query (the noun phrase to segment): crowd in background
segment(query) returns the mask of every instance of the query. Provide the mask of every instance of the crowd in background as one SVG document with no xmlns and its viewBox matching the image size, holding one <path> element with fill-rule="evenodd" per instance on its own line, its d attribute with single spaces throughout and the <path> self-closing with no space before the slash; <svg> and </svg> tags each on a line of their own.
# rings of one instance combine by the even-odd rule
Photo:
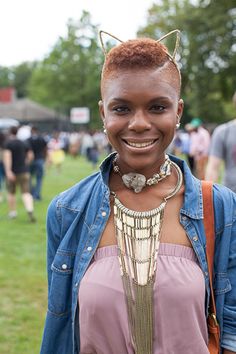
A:
<svg viewBox="0 0 236 354">
<path fill-rule="evenodd" d="M 168 152 L 177 155 L 185 155 L 192 172 L 197 178 L 209 180 L 216 182 L 222 183 L 229 188 L 236 192 L 236 118 L 228 122 L 218 125 L 213 131 L 209 131 L 204 125 L 202 120 L 199 118 L 193 118 L 191 122 L 185 125 L 183 129 L 178 130 Z M 236 91 L 233 97 L 233 104 L 236 110 Z"/>
<path fill-rule="evenodd" d="M 45 169 L 54 166 L 55 170 L 60 173 L 62 165 L 67 153 L 74 157 L 83 156 L 89 161 L 94 169 L 98 168 L 98 163 L 101 155 L 106 155 L 110 153 L 112 149 L 105 133 L 99 130 L 95 131 L 85 130 L 81 131 L 63 132 L 55 131 L 51 134 L 39 131 L 36 127 L 24 126 L 19 128 L 11 127 L 8 132 L 0 131 L 0 202 L 3 202 L 6 193 L 9 211 L 8 218 L 15 218 L 17 215 L 16 200 L 16 191 L 17 185 L 19 185 L 24 206 L 29 216 L 29 221 L 33 222 L 37 221 L 34 215 L 34 200 L 40 201 L 42 197 L 42 186 Z M 235 140 L 236 132 L 236 119 L 217 127 L 213 131 L 213 135 L 204 125 L 202 119 L 196 117 L 182 128 L 176 131 L 176 134 L 167 152 L 185 158 L 195 176 L 200 179 L 206 179 L 224 183 L 228 187 L 236 193 L 236 144 Z M 233 102 L 236 108 L 236 93 L 233 98 Z"/>
<path fill-rule="evenodd" d="M 175 155 L 185 155 L 192 172 L 195 176 L 201 180 L 205 178 L 205 174 L 208 157 L 210 146 L 211 138 L 210 133 L 203 125 L 203 121 L 199 118 L 194 118 L 191 122 L 185 125 L 184 129 L 178 130 L 174 139 L 170 147 L 169 152 Z"/>
<path fill-rule="evenodd" d="M 60 132 L 55 130 L 52 134 L 40 132 L 36 127 L 23 126 L 18 129 L 17 127 L 12 127 L 6 132 L 0 132 L 0 202 L 4 201 L 5 192 L 7 194 L 8 210 L 8 217 L 12 219 L 17 218 L 16 192 L 19 186 L 22 200 L 30 222 L 35 222 L 36 218 L 34 214 L 34 200 L 40 201 L 42 198 L 42 188 L 45 168 L 54 167 L 57 173 L 60 173 L 63 162 L 67 153 L 75 158 L 80 155 L 85 157 L 91 164 L 94 169 L 97 168 L 100 156 L 109 154 L 111 151 L 111 147 L 104 133 L 100 131 Z"/>
</svg>

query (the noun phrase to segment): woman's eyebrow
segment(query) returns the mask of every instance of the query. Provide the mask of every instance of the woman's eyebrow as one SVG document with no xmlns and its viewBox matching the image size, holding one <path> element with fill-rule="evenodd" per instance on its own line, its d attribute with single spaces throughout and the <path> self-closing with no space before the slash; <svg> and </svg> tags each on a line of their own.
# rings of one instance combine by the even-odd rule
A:
<svg viewBox="0 0 236 354">
<path fill-rule="evenodd" d="M 149 102 L 151 102 L 149 103 L 155 102 L 159 100 L 166 101 L 170 101 L 172 100 L 171 97 L 167 96 L 156 96 L 158 97 L 151 98 Z M 127 99 L 123 98 L 115 97 L 111 99 L 112 104 L 113 102 L 126 103 L 131 103 L 131 101 Z"/>
<path fill-rule="evenodd" d="M 160 101 L 169 101 L 167 102 L 172 101 L 172 98 L 168 96 L 159 96 L 152 98 L 150 101 L 150 103 L 158 101 L 162 100 Z"/>
</svg>

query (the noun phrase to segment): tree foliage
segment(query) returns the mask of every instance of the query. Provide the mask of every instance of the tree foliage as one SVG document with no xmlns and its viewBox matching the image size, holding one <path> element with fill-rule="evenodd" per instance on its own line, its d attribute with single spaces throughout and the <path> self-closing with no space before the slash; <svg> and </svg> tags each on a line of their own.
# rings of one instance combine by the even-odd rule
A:
<svg viewBox="0 0 236 354">
<path fill-rule="evenodd" d="M 11 86 L 15 88 L 17 92 L 17 96 L 20 98 L 28 96 L 28 85 L 33 71 L 36 64 L 37 63 L 25 62 L 17 66 L 9 67 L 0 67 L 0 87 L 6 87 Z"/>
<path fill-rule="evenodd" d="M 7 87 L 7 86 L 11 86 L 13 85 L 13 81 L 12 72 L 10 68 L 4 67 L 0 67 L 0 88 Z"/>
<path fill-rule="evenodd" d="M 99 85 L 101 68 L 103 58 L 102 53 L 97 40 L 97 26 L 91 24 L 90 16 L 88 12 L 84 12 L 80 20 L 77 21 L 70 19 L 67 26 L 67 34 L 65 38 L 59 38 L 53 49 L 49 54 L 37 67 L 34 71 L 29 86 L 31 98 L 68 115 L 72 107 L 89 107 L 92 119 L 91 126 L 95 127 L 99 125 L 97 102 L 98 102 L 100 95 Z"/>
<path fill-rule="evenodd" d="M 153 4 L 149 10 L 145 26 L 139 30 L 138 35 L 157 38 L 178 27 L 181 31 L 181 42 L 177 58 L 182 72 L 182 90 L 185 106 L 184 121 L 186 122 L 194 116 L 199 116 L 206 122 L 221 122 L 232 118 L 234 114 L 231 99 L 236 87 L 236 9 L 235 0 L 220 1 L 214 0 L 161 0 Z M 60 37 L 43 61 L 35 63 L 23 63 L 13 68 L 0 67 L 0 87 L 9 86 L 17 87 L 18 97 L 27 96 L 45 105 L 68 115 L 72 107 L 89 107 L 91 114 L 91 127 L 101 127 L 98 111 L 97 103 L 100 97 L 100 90 L 99 85 L 101 68 L 104 57 L 98 41 L 98 29 L 96 25 L 92 24 L 90 14 L 84 11 L 79 20 L 68 20 L 66 37 Z M 175 39 L 173 35 L 165 40 L 166 47 L 174 49 Z M 108 43 L 108 47 L 114 44 Z"/>
<path fill-rule="evenodd" d="M 185 122 L 192 116 L 200 116 L 205 122 L 218 122 L 226 120 L 230 118 L 227 107 L 236 88 L 236 47 L 235 43 L 236 33 L 236 10 L 235 1 L 231 0 L 224 2 L 213 0 L 200 0 L 196 1 L 178 0 L 164 0 L 159 4 L 155 4 L 150 8 L 147 20 L 147 25 L 138 32 L 140 36 L 147 35 L 153 38 L 159 38 L 164 34 L 176 28 L 181 29 L 181 43 L 179 52 L 180 56 L 180 64 L 183 77 L 182 88 L 183 96 L 186 103 L 185 116 Z M 168 48 L 174 47 L 174 38 L 172 37 L 165 42 Z"/>
</svg>

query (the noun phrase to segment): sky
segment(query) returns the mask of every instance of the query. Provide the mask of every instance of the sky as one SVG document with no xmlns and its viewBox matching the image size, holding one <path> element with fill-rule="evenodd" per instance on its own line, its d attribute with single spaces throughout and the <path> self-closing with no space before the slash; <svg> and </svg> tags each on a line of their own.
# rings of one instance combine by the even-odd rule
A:
<svg viewBox="0 0 236 354">
<path fill-rule="evenodd" d="M 147 11 L 156 0 L 54 0 L 2 0 L 0 3 L 0 66 L 8 66 L 17 65 L 25 61 L 42 60 L 45 55 L 49 53 L 59 37 L 66 35 L 66 25 L 69 18 L 80 19 L 83 10 L 89 11 L 92 17 L 92 23 L 99 25 L 99 29 L 110 32 L 123 40 L 134 38 L 138 28 L 146 23 Z"/>
</svg>

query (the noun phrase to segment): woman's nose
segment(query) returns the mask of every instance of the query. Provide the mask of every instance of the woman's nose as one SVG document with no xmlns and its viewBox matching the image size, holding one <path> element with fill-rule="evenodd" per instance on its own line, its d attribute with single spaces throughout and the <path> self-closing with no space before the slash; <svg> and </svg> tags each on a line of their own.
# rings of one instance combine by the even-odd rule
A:
<svg viewBox="0 0 236 354">
<path fill-rule="evenodd" d="M 134 130 L 140 132 L 144 130 L 148 130 L 151 129 L 151 123 L 149 119 L 145 114 L 143 111 L 138 111 L 134 113 L 129 122 L 129 128 L 130 130 Z"/>
</svg>

